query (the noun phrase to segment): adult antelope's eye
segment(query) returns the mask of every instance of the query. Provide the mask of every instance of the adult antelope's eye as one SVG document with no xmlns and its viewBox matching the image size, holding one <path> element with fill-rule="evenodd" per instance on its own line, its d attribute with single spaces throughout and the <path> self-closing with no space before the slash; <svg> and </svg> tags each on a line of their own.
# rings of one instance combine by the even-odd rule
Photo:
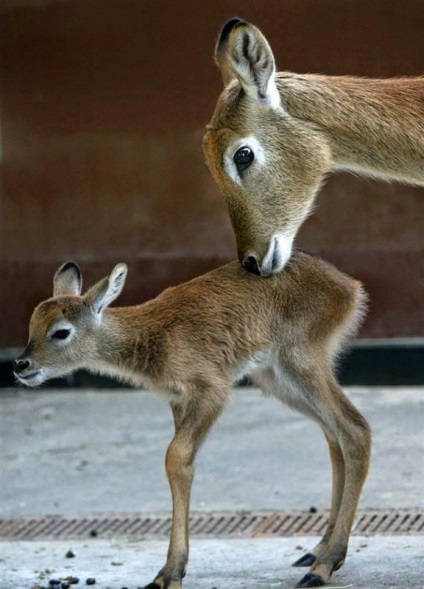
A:
<svg viewBox="0 0 424 589">
<path fill-rule="evenodd" d="M 71 332 L 69 329 L 59 329 L 53 333 L 51 337 L 52 337 L 52 339 L 60 340 L 64 340 L 68 338 Z"/>
<path fill-rule="evenodd" d="M 254 154 L 251 148 L 246 146 L 243 146 L 236 151 L 233 158 L 239 172 L 241 172 L 246 169 L 250 166 L 254 159 Z"/>
</svg>

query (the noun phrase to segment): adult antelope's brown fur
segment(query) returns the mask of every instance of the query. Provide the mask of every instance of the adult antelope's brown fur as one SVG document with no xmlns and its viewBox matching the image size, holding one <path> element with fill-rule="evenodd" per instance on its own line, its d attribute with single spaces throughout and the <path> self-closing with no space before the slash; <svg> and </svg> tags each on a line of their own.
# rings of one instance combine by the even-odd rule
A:
<svg viewBox="0 0 424 589">
<path fill-rule="evenodd" d="M 204 139 L 206 161 L 224 196 L 236 236 L 239 259 L 249 271 L 266 276 L 281 270 L 290 257 L 294 238 L 299 228 L 311 210 L 323 178 L 331 171 L 344 170 L 388 180 L 424 185 L 424 78 L 369 79 L 286 73 L 276 73 L 274 56 L 266 39 L 256 27 L 239 19 L 232 19 L 222 29 L 216 48 L 215 57 L 222 74 L 225 88 L 219 98 Z"/>
<path fill-rule="evenodd" d="M 325 535 L 316 548 L 297 562 L 298 566 L 313 566 L 298 587 L 313 587 L 323 585 L 344 562 L 352 523 L 369 464 L 370 432 L 367 422 L 343 394 L 334 374 L 334 359 L 346 337 L 355 331 L 363 313 L 365 296 L 360 284 L 319 259 L 296 252 L 284 272 L 264 280 L 245 271 L 236 261 L 179 286 L 165 290 L 160 296 L 142 305 L 130 307 L 107 307 L 122 291 L 128 268 L 121 263 L 105 278 L 81 295 L 81 275 L 77 265 L 71 262 L 65 264 L 55 273 L 53 297 L 41 303 L 35 310 L 30 321 L 28 346 L 15 363 L 15 373 L 20 382 L 32 387 L 80 368 L 116 376 L 136 386 L 144 385 L 168 395 L 175 423 L 175 435 L 166 454 L 166 469 L 173 498 L 173 520 L 168 556 L 165 564 L 148 589 L 180 589 L 188 558 L 188 517 L 194 458 L 199 447 L 230 397 L 234 380 L 248 374 L 257 386 L 319 423 L 328 442 L 333 470 L 333 488 L 331 514 Z"/>
</svg>

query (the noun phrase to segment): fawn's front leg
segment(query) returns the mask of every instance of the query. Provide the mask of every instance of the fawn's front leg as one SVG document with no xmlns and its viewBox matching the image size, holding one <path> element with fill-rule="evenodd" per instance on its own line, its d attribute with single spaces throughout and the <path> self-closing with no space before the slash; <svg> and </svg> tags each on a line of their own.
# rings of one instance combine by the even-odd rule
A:
<svg viewBox="0 0 424 589">
<path fill-rule="evenodd" d="M 187 406 L 177 405 L 172 405 L 176 433 L 167 451 L 166 460 L 166 470 L 171 490 L 173 505 L 173 511 L 171 532 L 166 564 L 159 572 L 153 582 L 147 585 L 144 589 L 181 589 L 181 579 L 185 576 L 188 558 L 189 546 L 188 530 L 189 524 L 189 507 L 191 490 L 194 472 L 194 461 L 196 453 L 211 427 L 218 417 L 229 395 L 221 393 L 214 395 L 212 390 L 207 395 L 203 389 L 201 398 L 192 398 Z"/>
</svg>

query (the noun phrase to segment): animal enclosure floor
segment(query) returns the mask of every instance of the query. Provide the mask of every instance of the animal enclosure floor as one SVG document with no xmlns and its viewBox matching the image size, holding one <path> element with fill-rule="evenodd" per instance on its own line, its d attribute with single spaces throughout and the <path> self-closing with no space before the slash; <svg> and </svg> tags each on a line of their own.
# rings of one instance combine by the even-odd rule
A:
<svg viewBox="0 0 424 589">
<path fill-rule="evenodd" d="M 14 522 L 45 521 L 65 522 L 71 515 L 90 524 L 96 513 L 110 521 L 126 514 L 129 524 L 139 513 L 143 519 L 161 513 L 164 535 L 169 524 L 170 496 L 164 470 L 164 453 L 174 431 L 169 406 L 149 392 L 122 390 L 43 390 L 3 389 L 0 395 L 1 413 L 0 445 L 1 455 L 0 517 Z M 203 513 L 211 519 L 219 512 L 262 514 L 265 522 L 277 522 L 271 513 L 268 521 L 264 512 L 289 513 L 317 511 L 310 519 L 317 525 L 330 504 L 330 464 L 324 437 L 316 425 L 272 399 L 263 398 L 257 390 L 237 388 L 232 402 L 210 435 L 198 457 L 192 504 L 193 521 Z M 382 521 L 383 528 L 400 513 L 407 535 L 380 535 L 353 535 L 346 564 L 334 574 L 329 588 L 380 589 L 422 589 L 424 536 L 420 524 L 424 479 L 423 442 L 424 388 L 347 388 L 347 394 L 369 421 L 373 431 L 372 467 L 359 506 L 371 527 Z M 164 561 L 168 542 L 140 534 L 111 533 L 106 537 L 79 537 L 69 533 L 54 539 L 35 535 L 28 541 L 7 540 L 0 543 L 0 587 L 4 589 L 47 587 L 49 579 L 77 576 L 82 587 L 87 577 L 95 577 L 97 589 L 136 589 L 151 581 Z M 193 533 L 190 558 L 184 589 L 284 589 L 293 587 L 306 571 L 289 565 L 318 540 L 299 527 L 299 534 L 288 537 L 257 536 L 208 538 Z M 76 557 L 70 559 L 65 556 L 70 549 Z"/>
<path fill-rule="evenodd" d="M 100 540 L 60 542 L 20 542 L 0 544 L 0 576 L 2 589 L 30 589 L 36 585 L 48 586 L 48 580 L 76 576 L 81 580 L 79 584 L 70 586 L 76 588 L 85 586 L 85 578 L 95 577 L 97 589 L 135 589 L 148 583 L 163 564 L 167 547 L 166 541 L 146 541 Z M 187 575 L 183 582 L 184 589 L 257 589 L 292 589 L 307 570 L 290 567 L 291 563 L 300 556 L 305 548 L 313 546 L 318 538 L 293 538 L 242 540 L 192 540 Z M 423 565 L 422 551 L 423 537 L 356 537 L 352 538 L 346 564 L 334 574 L 328 588 L 377 589 L 422 589 Z M 70 548 L 76 557 L 71 559 L 64 557 Z"/>
<path fill-rule="evenodd" d="M 144 391 L 118 390 L 27 390 L 16 388 L 2 390 L 0 397 L 1 422 L 0 435 L 1 464 L 0 517 L 55 514 L 138 513 L 170 513 L 170 496 L 164 466 L 166 448 L 173 435 L 173 423 L 169 406 L 154 394 Z M 231 404 L 211 432 L 197 459 L 192 501 L 192 511 L 308 511 L 312 506 L 320 512 L 330 507 L 331 479 L 330 462 L 325 439 L 317 425 L 273 399 L 265 398 L 255 389 L 241 388 L 235 390 Z M 424 444 L 424 387 L 406 388 L 346 388 L 347 395 L 370 422 L 373 434 L 371 467 L 360 502 L 360 509 L 412 509 L 421 507 L 424 487 L 424 463 L 422 451 Z"/>
</svg>

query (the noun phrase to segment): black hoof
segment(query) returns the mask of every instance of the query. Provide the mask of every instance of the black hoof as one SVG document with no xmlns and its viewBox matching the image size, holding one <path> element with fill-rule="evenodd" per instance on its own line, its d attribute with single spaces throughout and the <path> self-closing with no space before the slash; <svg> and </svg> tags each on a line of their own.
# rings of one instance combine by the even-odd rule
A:
<svg viewBox="0 0 424 589">
<path fill-rule="evenodd" d="M 161 589 L 159 585 L 155 582 L 152 582 L 142 588 L 143 589 Z"/>
<path fill-rule="evenodd" d="M 307 553 L 300 558 L 295 562 L 291 566 L 298 567 L 308 567 L 312 565 L 316 560 L 317 557 L 313 554 L 311 553 Z"/>
<path fill-rule="evenodd" d="M 308 574 L 302 578 L 302 580 L 295 586 L 298 588 L 304 588 L 319 587 L 325 585 L 325 582 L 320 575 Z"/>
</svg>

